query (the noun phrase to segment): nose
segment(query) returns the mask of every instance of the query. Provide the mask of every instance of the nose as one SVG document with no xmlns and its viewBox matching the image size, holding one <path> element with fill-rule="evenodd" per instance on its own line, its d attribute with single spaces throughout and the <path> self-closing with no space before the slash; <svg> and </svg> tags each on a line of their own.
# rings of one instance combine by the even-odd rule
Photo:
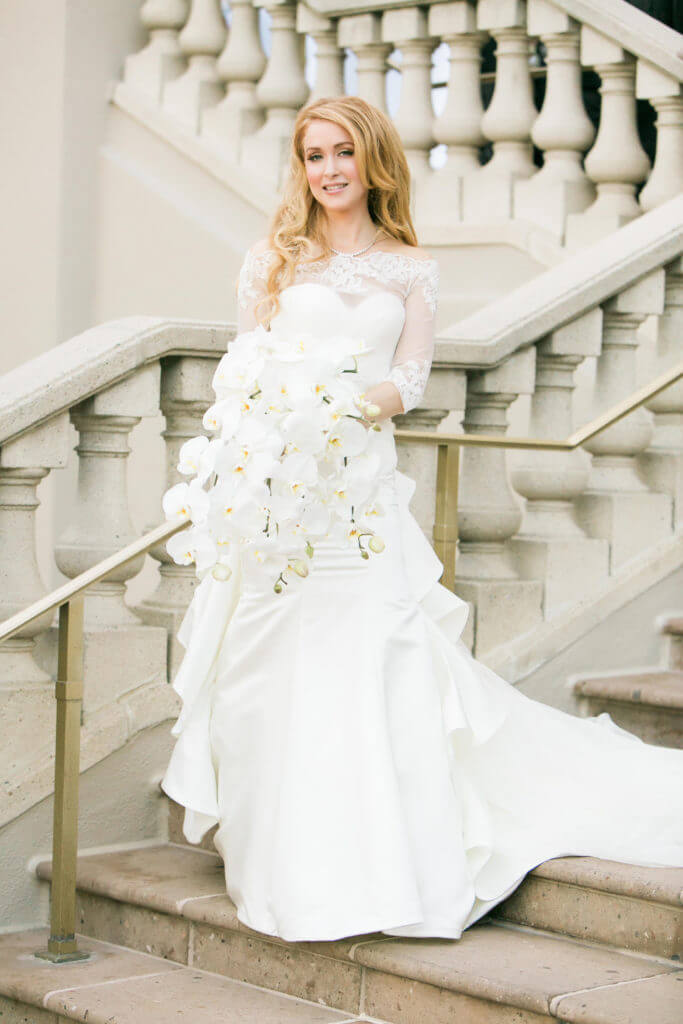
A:
<svg viewBox="0 0 683 1024">
<path fill-rule="evenodd" d="M 337 159 L 336 154 L 332 153 L 323 158 L 323 176 L 327 184 L 329 179 L 333 179 L 336 177 L 337 163 Z"/>
</svg>

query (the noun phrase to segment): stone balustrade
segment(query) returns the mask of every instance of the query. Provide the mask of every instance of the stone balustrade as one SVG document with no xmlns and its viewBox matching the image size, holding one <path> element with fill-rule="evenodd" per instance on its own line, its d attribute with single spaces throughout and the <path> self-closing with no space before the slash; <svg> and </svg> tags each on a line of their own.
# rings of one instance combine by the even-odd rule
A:
<svg viewBox="0 0 683 1024">
<path fill-rule="evenodd" d="M 681 385 L 674 386 L 573 453 L 506 452 L 503 448 L 466 447 L 462 459 L 456 589 L 474 608 L 472 641 L 478 657 L 495 651 L 588 602 L 635 563 L 674 540 L 680 518 L 683 471 Z M 56 537 L 55 562 L 67 576 L 74 576 L 134 538 L 125 473 L 131 432 L 141 418 L 164 413 L 168 487 L 177 481 L 177 452 L 185 439 L 202 432 L 201 418 L 212 399 L 212 372 L 236 331 L 233 325 L 139 317 L 101 325 L 6 374 L 0 381 L 0 553 L 3 618 L 45 593 L 36 556 L 36 488 L 48 474 L 67 465 L 72 425 L 77 432 L 78 493 L 65 530 Z M 521 402 L 528 405 L 528 423 L 513 433 L 562 439 L 574 428 L 577 391 L 589 390 L 596 415 L 643 383 L 638 354 L 646 318 L 655 343 L 647 374 L 668 368 L 680 358 L 683 200 L 665 203 L 452 327 L 439 332 L 431 378 L 419 407 L 396 421 L 402 429 L 439 430 L 455 416 L 467 433 L 505 436 Z M 156 590 L 133 607 L 126 600 L 126 584 L 140 569 L 134 562 L 86 594 L 84 728 L 99 723 L 108 753 L 128 737 L 131 721 L 141 727 L 173 714 L 173 691 L 166 685 L 180 663 L 176 632 L 195 585 L 194 571 L 174 564 L 161 548 L 152 553 L 160 569 Z M 55 636 L 51 621 L 39 620 L 0 648 L 0 683 L 7 716 L 32 725 L 33 750 L 50 745 L 51 691 L 46 655 Z M 401 440 L 398 465 L 418 482 L 413 509 L 428 537 L 433 533 L 436 476 L 435 447 Z M 588 383 L 576 372 L 585 363 L 596 369 Z M 17 759 L 16 742 L 4 752 Z"/>
<path fill-rule="evenodd" d="M 410 7 L 360 0 L 351 9 L 337 0 L 232 0 L 227 35 L 219 0 L 146 0 L 139 15 L 150 36 L 146 47 L 126 60 L 120 97 L 129 89 L 234 165 L 238 163 L 265 186 L 279 185 L 284 174 L 292 125 L 299 107 L 314 98 L 344 93 L 344 64 L 348 51 L 356 57 L 358 94 L 386 110 L 388 57 L 397 52 L 401 83 L 393 117 L 405 147 L 413 177 L 413 207 L 419 228 L 511 220 L 529 222 L 569 248 L 584 246 L 680 193 L 683 186 L 683 72 L 679 36 L 622 0 L 613 0 L 608 9 L 597 0 L 444 0 Z M 437 117 L 432 103 L 433 52 L 444 43 L 448 51 L 445 105 Z M 636 125 L 637 101 L 650 103 L 655 117 L 654 164 L 644 149 Z M 490 103 L 484 108 L 480 85 L 481 47 L 492 39 L 495 45 L 495 77 Z M 598 75 L 600 99 L 591 121 L 585 106 L 586 72 Z M 314 41 L 315 69 L 310 87 L 305 74 L 305 37 Z M 540 46 L 542 88 L 533 89 L 531 54 Z M 269 22 L 268 53 L 262 47 L 258 20 Z M 431 159 L 436 145 L 445 147 L 445 161 Z"/>
</svg>

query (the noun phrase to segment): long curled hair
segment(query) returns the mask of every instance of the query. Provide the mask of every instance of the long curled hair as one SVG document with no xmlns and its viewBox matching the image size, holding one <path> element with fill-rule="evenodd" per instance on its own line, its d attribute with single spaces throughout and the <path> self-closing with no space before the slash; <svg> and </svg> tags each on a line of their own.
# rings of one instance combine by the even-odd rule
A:
<svg viewBox="0 0 683 1024">
<path fill-rule="evenodd" d="M 301 108 L 294 124 L 291 144 L 289 173 L 283 188 L 282 199 L 273 216 L 268 235 L 269 248 L 275 252 L 266 281 L 266 294 L 257 304 L 255 312 L 260 323 L 269 322 L 279 309 L 279 291 L 293 283 L 296 265 L 326 259 L 332 254 L 324 235 L 325 213 L 310 190 L 305 167 L 304 136 L 309 123 L 315 119 L 327 120 L 344 128 L 352 139 L 360 180 L 368 192 L 368 211 L 373 222 L 387 234 L 408 245 L 417 245 L 417 238 L 410 214 L 410 172 L 399 135 L 390 118 L 378 108 L 357 96 L 343 96 L 332 98 L 321 98 Z M 315 244 L 322 252 L 315 253 Z"/>
</svg>

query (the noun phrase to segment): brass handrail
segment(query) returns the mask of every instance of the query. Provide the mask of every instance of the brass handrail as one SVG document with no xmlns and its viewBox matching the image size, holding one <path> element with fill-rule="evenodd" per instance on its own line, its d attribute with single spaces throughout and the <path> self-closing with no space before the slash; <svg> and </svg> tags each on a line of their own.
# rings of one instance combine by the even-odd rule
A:
<svg viewBox="0 0 683 1024">
<path fill-rule="evenodd" d="M 37 956 L 59 963 L 87 959 L 91 955 L 78 950 L 75 933 L 80 728 L 83 682 L 83 593 L 87 587 L 103 579 L 110 573 L 188 526 L 188 519 L 160 525 L 0 624 L 0 643 L 14 635 L 33 620 L 59 607 L 59 656 L 55 692 L 57 708 L 50 935 L 47 948 L 35 952 Z M 607 428 L 683 376 L 683 363 L 679 363 L 563 440 L 557 440 L 417 431 L 396 429 L 393 436 L 400 441 L 434 443 L 438 447 L 436 513 L 433 536 L 435 549 L 444 567 L 442 583 L 453 591 L 455 584 L 455 560 L 457 540 L 457 501 L 460 449 L 463 445 L 525 449 L 570 451 Z"/>
<path fill-rule="evenodd" d="M 456 555 L 458 535 L 457 502 L 461 446 L 474 446 L 547 451 L 572 451 L 621 419 L 683 376 L 683 361 L 663 373 L 619 402 L 563 440 L 559 440 L 462 433 L 456 434 L 434 431 L 415 431 L 407 429 L 394 430 L 394 438 L 402 441 L 434 444 L 438 446 L 436 496 L 436 511 L 433 532 L 434 548 L 444 567 L 441 583 L 452 591 L 455 586 Z"/>
</svg>

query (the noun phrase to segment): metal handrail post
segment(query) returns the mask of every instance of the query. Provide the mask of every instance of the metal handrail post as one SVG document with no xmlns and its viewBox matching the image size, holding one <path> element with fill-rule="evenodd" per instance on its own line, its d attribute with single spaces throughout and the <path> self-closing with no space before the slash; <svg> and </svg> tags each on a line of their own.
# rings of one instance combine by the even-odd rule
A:
<svg viewBox="0 0 683 1024">
<path fill-rule="evenodd" d="M 59 638 L 58 669 L 55 691 L 57 706 L 51 895 L 51 931 L 47 948 L 35 951 L 36 956 L 58 964 L 91 958 L 90 953 L 79 950 L 75 936 L 77 855 L 78 849 L 78 802 L 80 755 L 80 732 L 83 689 L 83 628 L 84 596 L 81 592 L 59 608 Z"/>
<path fill-rule="evenodd" d="M 436 553 L 445 568 L 440 582 L 452 592 L 455 586 L 455 569 L 458 534 L 458 490 L 460 455 L 460 446 L 455 442 L 438 443 L 437 468 L 436 501 L 435 519 L 433 531 L 434 546 Z"/>
</svg>

